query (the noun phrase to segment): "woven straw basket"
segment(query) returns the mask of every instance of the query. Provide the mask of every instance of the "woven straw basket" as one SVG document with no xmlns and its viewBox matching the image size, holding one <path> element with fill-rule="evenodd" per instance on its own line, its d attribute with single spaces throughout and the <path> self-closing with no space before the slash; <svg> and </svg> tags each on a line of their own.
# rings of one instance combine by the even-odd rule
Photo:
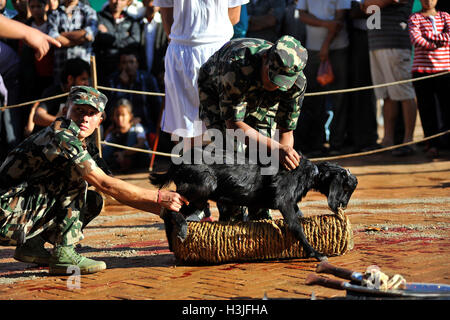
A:
<svg viewBox="0 0 450 320">
<path fill-rule="evenodd" d="M 221 263 L 296 258 L 306 258 L 307 256 L 301 244 L 288 229 L 282 218 L 277 220 L 265 220 L 241 222 L 188 222 L 188 236 L 183 243 L 174 233 L 172 235 L 173 251 L 176 258 L 183 263 L 196 263 L 217 264 Z M 353 248 L 353 237 L 351 224 L 341 209 L 337 215 L 327 214 L 300 218 L 307 240 L 316 250 L 328 256 L 342 255 Z"/>
</svg>

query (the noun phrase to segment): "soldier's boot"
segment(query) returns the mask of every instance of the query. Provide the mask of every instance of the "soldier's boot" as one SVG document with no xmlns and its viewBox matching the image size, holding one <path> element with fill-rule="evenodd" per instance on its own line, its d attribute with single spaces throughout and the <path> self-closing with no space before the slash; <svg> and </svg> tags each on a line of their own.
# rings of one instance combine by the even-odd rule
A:
<svg viewBox="0 0 450 320">
<path fill-rule="evenodd" d="M 49 251 L 44 248 L 45 240 L 39 235 L 27 240 L 25 243 L 17 246 L 13 258 L 21 262 L 30 263 L 35 263 L 41 265 L 48 265 L 50 260 L 51 255 Z"/>
<path fill-rule="evenodd" d="M 73 274 L 73 271 L 79 271 L 80 274 L 86 274 L 95 273 L 106 269 L 106 264 L 102 261 L 98 261 L 91 259 L 85 257 L 77 253 L 74 246 L 65 246 L 57 245 L 54 249 L 50 260 L 49 267 L 49 274 Z"/>
</svg>

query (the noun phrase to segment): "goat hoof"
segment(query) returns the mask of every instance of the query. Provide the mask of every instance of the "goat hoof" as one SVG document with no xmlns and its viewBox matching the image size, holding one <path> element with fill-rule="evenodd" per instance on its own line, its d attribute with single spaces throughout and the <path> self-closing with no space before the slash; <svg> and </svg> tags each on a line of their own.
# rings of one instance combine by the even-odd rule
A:
<svg viewBox="0 0 450 320">
<path fill-rule="evenodd" d="M 318 260 L 319 262 L 324 261 L 328 261 L 328 260 L 327 256 L 321 254 L 321 253 L 314 251 L 312 252 L 310 252 L 309 256 L 310 258 L 314 258 Z"/>
<path fill-rule="evenodd" d="M 182 225 L 177 232 L 177 237 L 180 239 L 181 243 L 182 241 L 183 243 L 187 236 L 187 229 L 188 231 L 187 225 Z"/>
</svg>

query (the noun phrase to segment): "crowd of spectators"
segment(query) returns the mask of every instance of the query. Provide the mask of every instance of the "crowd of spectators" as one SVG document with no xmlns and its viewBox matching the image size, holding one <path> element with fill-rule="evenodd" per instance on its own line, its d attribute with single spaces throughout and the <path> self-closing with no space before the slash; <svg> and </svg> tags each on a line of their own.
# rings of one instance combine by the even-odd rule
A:
<svg viewBox="0 0 450 320">
<path fill-rule="evenodd" d="M 37 61 L 32 50 L 20 41 L 0 39 L 0 87 L 6 95 L 1 103 L 11 105 L 67 92 L 72 85 L 85 84 L 92 80 L 90 70 L 91 56 L 95 54 L 98 85 L 115 88 L 164 93 L 164 57 L 169 42 L 163 27 L 161 17 L 152 0 L 106 0 L 100 10 L 94 10 L 88 0 L 10 0 L 15 10 L 6 8 L 6 0 L 0 0 L 0 14 L 40 30 L 61 42 L 61 48 L 53 47 L 43 60 Z M 234 37 L 253 37 L 274 41 L 284 34 L 295 36 L 308 50 L 308 62 L 305 70 L 308 92 L 323 91 L 371 85 L 384 79 L 401 80 L 412 77 L 412 60 L 416 46 L 425 47 L 417 40 L 418 26 L 411 35 L 412 22 L 408 21 L 414 12 L 420 11 L 422 1 L 406 0 L 251 0 L 241 10 L 241 20 L 234 28 Z M 331 155 L 368 150 L 412 140 L 411 129 L 415 124 L 417 107 L 422 110 L 419 114 L 422 118 L 428 114 L 424 110 L 433 110 L 432 126 L 424 131 L 426 136 L 449 128 L 448 106 L 439 105 L 439 100 L 430 102 L 422 98 L 427 90 L 419 86 L 421 99 L 416 99 L 415 87 L 411 84 L 403 88 L 368 90 L 351 93 L 305 97 L 295 135 L 296 148 L 308 156 Z M 31 133 L 52 122 L 61 111 L 61 99 L 3 111 L 0 125 L 1 161 L 9 150 Z M 153 144 L 163 102 L 161 97 L 110 91 L 104 91 L 109 98 L 103 130 L 110 133 L 115 127 L 113 106 L 127 105 L 132 122 L 126 125 L 133 127 L 139 123 L 140 138 L 145 135 L 147 148 Z M 449 53 L 450 24 L 447 17 L 442 16 L 441 29 L 444 36 L 427 40 L 428 50 L 437 49 L 428 43 L 436 43 L 444 55 Z M 384 123 L 388 129 L 379 146 L 376 100 L 384 101 Z M 331 63 L 333 81 L 323 86 L 316 77 L 325 60 Z M 371 16 L 363 11 L 372 3 L 382 10 Z M 448 12 L 448 1 L 440 0 L 437 7 L 437 11 Z M 424 70 L 426 74 L 450 70 L 449 64 L 441 68 Z M 448 139 L 439 144 L 432 143 L 433 148 L 449 148 Z M 394 62 L 394 58 L 405 63 L 388 67 L 386 61 Z M 408 155 L 413 151 L 404 149 L 393 155 Z M 414 77 L 420 76 L 423 70 L 415 66 Z M 442 89 L 443 93 L 450 85 L 446 76 Z M 394 74 L 391 79 L 383 68 Z M 377 13 L 382 25 L 377 25 Z"/>
</svg>

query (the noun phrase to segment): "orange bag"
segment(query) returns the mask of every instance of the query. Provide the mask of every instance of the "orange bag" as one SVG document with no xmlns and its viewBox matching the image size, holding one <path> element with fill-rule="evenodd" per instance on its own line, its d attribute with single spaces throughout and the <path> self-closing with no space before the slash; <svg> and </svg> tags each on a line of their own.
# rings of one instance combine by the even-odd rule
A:
<svg viewBox="0 0 450 320">
<path fill-rule="evenodd" d="M 319 67 L 317 76 L 317 80 L 320 85 L 324 86 L 333 82 L 334 80 L 334 75 L 331 64 L 328 59 L 324 61 L 322 61 Z"/>
</svg>

